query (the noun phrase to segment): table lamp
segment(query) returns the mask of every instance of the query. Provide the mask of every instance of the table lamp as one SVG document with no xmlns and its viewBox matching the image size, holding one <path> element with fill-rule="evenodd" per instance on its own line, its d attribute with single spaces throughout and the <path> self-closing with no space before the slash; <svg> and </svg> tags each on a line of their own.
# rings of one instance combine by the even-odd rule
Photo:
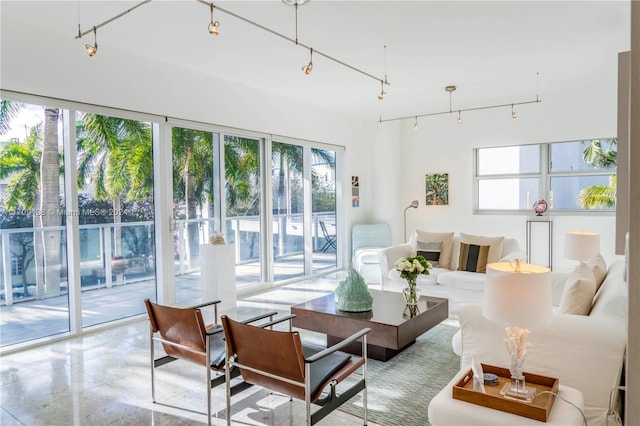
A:
<svg viewBox="0 0 640 426">
<path fill-rule="evenodd" d="M 600 235 L 597 233 L 577 231 L 566 232 L 565 236 L 564 257 L 568 259 L 576 260 L 579 262 L 584 262 L 591 258 L 595 254 L 599 253 L 600 247 Z"/>
<path fill-rule="evenodd" d="M 524 263 L 517 260 L 513 262 L 493 263 L 487 265 L 483 307 L 483 316 L 490 320 L 507 324 L 505 343 L 510 355 L 510 364 L 511 382 L 507 383 L 500 392 L 503 396 L 531 403 L 536 394 L 535 387 L 526 387 L 523 364 L 531 345 L 526 340 L 530 328 L 541 327 L 549 324 L 552 320 L 552 291 L 550 269 L 542 266 Z"/>
</svg>

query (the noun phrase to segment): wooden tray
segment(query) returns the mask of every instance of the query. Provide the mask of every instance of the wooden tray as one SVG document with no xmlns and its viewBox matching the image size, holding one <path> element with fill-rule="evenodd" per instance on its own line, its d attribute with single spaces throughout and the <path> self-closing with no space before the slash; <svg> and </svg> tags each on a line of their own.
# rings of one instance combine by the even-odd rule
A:
<svg viewBox="0 0 640 426">
<path fill-rule="evenodd" d="M 483 372 L 496 374 L 499 379 L 498 386 L 485 386 L 486 394 L 473 390 L 473 374 L 471 368 L 452 388 L 453 398 L 510 413 L 546 422 L 548 418 L 555 399 L 554 395 L 549 394 L 537 395 L 532 403 L 528 403 L 506 398 L 499 394 L 505 383 L 510 382 L 510 373 L 508 369 L 482 364 Z M 526 385 L 537 389 L 538 394 L 543 391 L 550 391 L 557 395 L 559 383 L 558 379 L 524 372 Z"/>
</svg>

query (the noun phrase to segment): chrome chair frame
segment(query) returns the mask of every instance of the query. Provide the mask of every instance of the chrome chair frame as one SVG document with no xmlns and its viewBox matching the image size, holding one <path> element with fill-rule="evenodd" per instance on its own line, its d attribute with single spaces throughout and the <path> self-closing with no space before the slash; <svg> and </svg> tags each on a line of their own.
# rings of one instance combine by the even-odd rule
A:
<svg viewBox="0 0 640 426">
<path fill-rule="evenodd" d="M 236 361 L 235 354 L 230 353 L 227 339 L 225 366 L 226 383 L 227 425 L 231 426 L 231 406 L 230 369 L 234 367 L 238 369 L 243 369 L 280 381 L 304 388 L 305 404 L 305 425 L 310 426 L 316 424 L 331 412 L 362 391 L 363 395 L 363 424 L 366 425 L 368 420 L 367 405 L 367 389 L 366 385 L 367 365 L 367 334 L 371 332 L 371 328 L 365 328 L 342 341 L 313 355 L 304 358 L 305 381 L 301 382 L 296 381 L 248 366 Z M 362 366 L 362 378 L 356 383 L 339 395 L 336 392 L 337 381 L 330 382 L 328 395 L 314 402 L 322 407 L 312 413 L 311 408 L 311 365 L 316 362 L 346 347 L 361 338 L 362 340 L 362 358 L 364 362 Z M 274 325 L 270 323 L 259 326 L 264 327 Z M 282 322 L 281 318 L 271 323 Z"/>
<path fill-rule="evenodd" d="M 218 314 L 217 305 L 222 301 L 216 300 L 217 301 L 208 302 L 187 308 L 179 308 L 182 309 L 191 309 L 197 311 L 204 307 L 214 305 L 214 315 L 215 321 L 209 329 L 205 330 L 205 351 L 200 351 L 184 345 L 162 338 L 159 331 L 154 332 L 154 325 L 150 322 L 150 353 L 152 403 L 156 403 L 155 369 L 161 366 L 180 359 L 169 355 L 165 355 L 157 359 L 155 357 L 155 347 L 154 342 L 164 344 L 190 352 L 202 356 L 211 363 L 211 337 L 222 332 L 222 327 L 217 323 Z M 211 373 L 212 367 L 206 364 L 207 402 L 207 411 L 208 425 L 211 425 L 211 408 L 212 396 L 211 392 L 212 388 L 221 384 L 226 380 L 239 376 L 239 372 L 236 368 L 230 375 L 222 374 L 212 380 Z M 241 321 L 248 324 L 268 318 L 271 323 L 274 317 L 278 313 L 275 311 L 271 311 Z M 147 298 L 145 302 L 150 301 Z"/>
</svg>

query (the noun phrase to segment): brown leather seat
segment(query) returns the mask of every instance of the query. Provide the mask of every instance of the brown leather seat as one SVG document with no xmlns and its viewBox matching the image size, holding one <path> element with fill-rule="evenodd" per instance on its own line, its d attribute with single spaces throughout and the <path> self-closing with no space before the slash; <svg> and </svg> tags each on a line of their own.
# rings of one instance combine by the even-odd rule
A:
<svg viewBox="0 0 640 426">
<path fill-rule="evenodd" d="M 211 424 L 211 388 L 220 384 L 225 380 L 225 375 L 220 374 L 217 378 L 211 380 L 211 371 L 220 372 L 224 370 L 225 352 L 225 346 L 223 338 L 222 327 L 215 322 L 209 325 L 205 325 L 201 311 L 203 307 L 213 305 L 215 310 L 214 319 L 218 317 L 217 306 L 220 301 L 211 302 L 189 308 L 180 308 L 156 304 L 145 298 L 145 302 L 150 324 L 150 345 L 152 397 L 154 403 L 156 402 L 155 393 L 155 368 L 178 359 L 182 359 L 206 367 L 207 405 L 208 424 Z M 255 322 L 268 317 L 271 321 L 277 312 L 273 311 L 242 321 L 246 323 Z M 160 342 L 166 355 L 156 359 L 154 342 Z M 233 376 L 238 375 L 237 370 Z"/>
<path fill-rule="evenodd" d="M 363 390 L 364 425 L 367 421 L 366 382 L 366 336 L 371 330 L 366 328 L 330 348 L 318 351 L 303 347 L 299 332 L 277 331 L 246 325 L 222 315 L 221 320 L 227 344 L 226 358 L 229 366 L 238 367 L 243 378 L 246 382 L 264 387 L 304 400 L 306 405 L 306 425 L 315 424 L 336 408 Z M 336 394 L 336 385 L 361 368 L 363 372 L 360 380 L 339 395 Z M 363 346 L 363 358 L 339 352 L 339 349 L 361 338 Z M 230 387 L 227 379 L 227 424 L 231 424 Z M 323 407 L 311 413 L 311 402 Z M 322 398 L 323 391 L 329 384 L 330 388 L 328 395 Z"/>
</svg>

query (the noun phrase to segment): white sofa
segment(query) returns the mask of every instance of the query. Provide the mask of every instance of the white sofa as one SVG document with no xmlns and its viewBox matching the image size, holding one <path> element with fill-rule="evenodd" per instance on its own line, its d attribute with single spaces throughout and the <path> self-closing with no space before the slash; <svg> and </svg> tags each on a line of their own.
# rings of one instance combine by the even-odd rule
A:
<svg viewBox="0 0 640 426">
<path fill-rule="evenodd" d="M 532 329 L 528 339 L 532 346 L 525 362 L 525 371 L 558 378 L 561 384 L 580 390 L 583 394 L 585 411 L 589 425 L 614 424 L 614 416 L 610 416 L 607 424 L 607 414 L 618 394 L 617 389 L 620 381 L 627 341 L 628 301 L 628 289 L 625 280 L 625 265 L 623 259 L 616 259 L 608 268 L 602 284 L 593 298 L 589 315 L 575 315 L 559 313 L 555 308 L 551 325 L 538 329 Z M 454 346 L 461 345 L 455 350 L 461 354 L 461 369 L 469 369 L 474 351 L 482 363 L 508 367 L 509 357 L 503 343 L 505 335 L 504 325 L 483 318 L 481 305 L 465 305 L 457 312 L 460 325 L 460 342 L 456 343 L 454 337 Z"/>
<path fill-rule="evenodd" d="M 493 254 L 493 261 L 512 261 L 516 259 L 523 259 L 527 256 L 521 250 L 517 241 L 512 238 L 475 236 L 467 234 L 452 235 L 450 244 L 443 245 L 442 250 L 448 251 L 439 255 L 446 255 L 447 268 L 437 267 L 430 269 L 430 275 L 418 275 L 417 284 L 422 294 L 449 299 L 449 309 L 450 315 L 455 316 L 461 305 L 471 303 L 482 303 L 485 278 L 484 273 L 462 271 L 458 270 L 458 260 L 461 241 L 467 241 L 502 240 L 498 246 L 499 252 Z M 423 231 L 416 231 L 407 243 L 386 248 L 380 251 L 380 264 L 383 290 L 400 291 L 406 286 L 406 281 L 400 278 L 400 274 L 395 268 L 396 261 L 403 257 L 416 256 L 420 235 L 427 235 L 436 239 L 439 234 L 454 234 L 452 233 L 427 233 Z"/>
</svg>

